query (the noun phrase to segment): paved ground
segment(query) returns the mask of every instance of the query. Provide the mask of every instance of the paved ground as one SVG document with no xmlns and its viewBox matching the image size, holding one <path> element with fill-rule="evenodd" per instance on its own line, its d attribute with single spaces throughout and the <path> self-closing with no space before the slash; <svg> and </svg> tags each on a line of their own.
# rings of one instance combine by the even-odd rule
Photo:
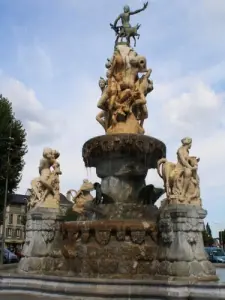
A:
<svg viewBox="0 0 225 300">
<path fill-rule="evenodd" d="M 42 300 L 40 299 L 44 300 L 47 299 L 45 300 L 49 300 L 60 299 L 58 298 L 54 298 L 46 296 L 31 296 L 19 294 L 5 295 L 7 294 L 0 294 L 0 300 Z"/>
</svg>

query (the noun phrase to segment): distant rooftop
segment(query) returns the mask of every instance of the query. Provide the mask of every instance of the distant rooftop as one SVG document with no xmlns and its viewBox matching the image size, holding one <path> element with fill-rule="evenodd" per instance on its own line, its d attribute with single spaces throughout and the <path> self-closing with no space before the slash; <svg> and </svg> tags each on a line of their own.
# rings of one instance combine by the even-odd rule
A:
<svg viewBox="0 0 225 300">
<path fill-rule="evenodd" d="M 10 194 L 9 197 L 9 204 L 26 205 L 28 196 L 21 194 Z M 61 192 L 60 195 L 60 204 L 67 205 L 65 204 L 70 204 L 72 203 L 68 200 L 67 199 Z"/>
</svg>

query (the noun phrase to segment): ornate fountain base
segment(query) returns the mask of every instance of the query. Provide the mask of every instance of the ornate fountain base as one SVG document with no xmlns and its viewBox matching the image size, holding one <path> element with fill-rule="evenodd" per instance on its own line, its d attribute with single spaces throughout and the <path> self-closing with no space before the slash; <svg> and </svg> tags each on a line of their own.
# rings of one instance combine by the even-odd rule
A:
<svg viewBox="0 0 225 300">
<path fill-rule="evenodd" d="M 200 206 L 180 204 L 176 205 L 171 204 L 162 208 L 158 225 L 159 229 L 160 237 L 158 244 L 157 262 L 158 266 L 156 277 L 164 279 L 170 277 L 180 280 L 183 279 L 196 279 L 202 281 L 208 280 L 209 281 L 218 280 L 215 267 L 208 260 L 204 248 L 202 233 L 204 226 L 204 219 L 208 213 L 203 209 Z"/>
<path fill-rule="evenodd" d="M 67 222 L 62 225 L 63 241 L 63 254 L 67 261 L 68 271 L 71 276 L 75 276 L 87 278 L 136 278 L 134 279 L 148 278 L 156 272 L 156 266 L 155 262 L 157 250 L 156 240 L 157 234 L 155 224 L 147 221 L 143 222 L 130 220 L 124 221 L 101 221 Z"/>
</svg>

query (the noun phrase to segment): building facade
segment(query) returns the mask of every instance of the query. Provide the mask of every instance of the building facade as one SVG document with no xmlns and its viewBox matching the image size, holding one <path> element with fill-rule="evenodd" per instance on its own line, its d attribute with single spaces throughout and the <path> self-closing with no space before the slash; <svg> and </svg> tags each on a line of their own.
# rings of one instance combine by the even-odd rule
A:
<svg viewBox="0 0 225 300">
<path fill-rule="evenodd" d="M 27 210 L 27 202 L 28 196 L 19 194 L 11 194 L 9 198 L 8 204 L 6 209 L 5 228 L 5 247 L 13 251 L 17 250 L 19 252 L 21 251 L 25 240 L 25 226 Z M 60 207 L 64 213 L 71 204 L 63 194 L 60 194 Z M 1 235 L 2 235 L 3 225 L 1 225 L 0 228 Z"/>
<path fill-rule="evenodd" d="M 5 225 L 5 247 L 12 250 L 18 249 L 16 250 L 20 252 L 24 243 L 25 235 L 25 220 L 27 209 L 27 196 L 25 195 L 17 194 L 13 194 L 9 196 L 8 204 L 6 208 Z M 0 230 L 2 235 L 3 225 L 1 225 L 1 229 Z"/>
</svg>

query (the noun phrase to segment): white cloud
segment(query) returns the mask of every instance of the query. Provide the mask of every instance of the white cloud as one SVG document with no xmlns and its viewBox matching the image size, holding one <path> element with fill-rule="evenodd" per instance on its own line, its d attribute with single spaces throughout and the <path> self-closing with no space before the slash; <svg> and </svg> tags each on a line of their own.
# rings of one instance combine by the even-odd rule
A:
<svg viewBox="0 0 225 300">
<path fill-rule="evenodd" d="M 225 167 L 225 123 L 224 119 L 225 109 L 225 62 L 224 58 L 225 46 L 224 32 L 225 24 L 225 0 L 199 0 L 190 5 L 190 0 L 171 0 L 168 7 L 168 0 L 150 1 L 148 10 L 131 20 L 132 24 L 141 23 L 141 38 L 138 42 L 137 51 L 148 58 L 149 66 L 153 68 L 152 76 L 155 86 L 153 93 L 148 97 L 149 119 L 145 124 L 146 133 L 162 140 L 166 143 L 168 152 L 168 160 L 176 161 L 176 151 L 180 144 L 180 140 L 185 136 L 193 136 L 193 155 L 200 156 L 200 172 L 202 193 L 206 209 L 214 211 L 211 204 L 212 196 L 216 194 L 220 199 L 225 196 L 223 171 Z M 90 34 L 76 31 L 70 39 L 76 41 L 74 50 L 78 48 L 85 52 L 84 58 L 77 54 L 72 57 L 66 56 L 62 52 L 63 64 L 68 68 L 75 60 L 80 69 L 74 68 L 73 83 L 66 85 L 65 92 L 60 90 L 62 85 L 56 82 L 49 87 L 52 91 L 51 96 L 55 101 L 57 110 L 44 98 L 38 99 L 34 90 L 16 79 L 0 74 L 0 89 L 3 95 L 8 96 L 13 103 L 17 115 L 24 123 L 28 131 L 29 152 L 26 157 L 26 165 L 20 191 L 24 192 L 28 186 L 31 179 L 38 175 L 37 169 L 43 146 L 49 146 L 57 148 L 61 153 L 60 161 L 63 173 L 61 180 L 62 193 L 71 188 L 77 189 L 83 178 L 87 177 L 96 181 L 95 170 L 86 170 L 83 163 L 81 150 L 84 142 L 93 136 L 103 134 L 102 128 L 94 119 L 98 111 L 96 105 L 100 92 L 97 83 L 98 79 L 96 74 L 100 73 L 105 63 L 105 58 L 111 56 L 107 40 L 111 37 L 112 52 L 114 36 L 108 25 L 122 10 L 121 0 L 111 2 L 86 0 L 88 1 L 63 0 L 61 4 L 73 9 L 82 25 L 82 14 L 85 18 L 84 24 L 90 29 Z M 27 78 L 37 79 L 43 95 L 46 87 L 41 79 L 54 79 L 57 66 L 53 65 L 49 53 L 54 54 L 51 45 L 34 42 L 20 43 L 18 54 L 21 69 Z M 155 171 L 150 171 L 147 178 L 147 182 L 162 186 L 162 182 Z M 134 9 L 138 8 L 143 2 L 138 0 L 131 0 L 127 2 Z M 68 82 L 66 68 L 61 72 L 66 76 L 61 80 Z M 62 41 L 65 33 L 59 33 L 58 40 Z M 79 23 L 69 23 L 77 30 Z M 65 94 L 64 98 L 57 98 L 57 91 L 61 96 Z M 87 49 L 90 49 L 90 54 L 87 58 Z M 51 48 L 51 52 L 46 51 Z"/>
<path fill-rule="evenodd" d="M 33 89 L 29 88 L 17 79 L 6 76 L 3 72 L 0 76 L 0 89 L 3 96 L 8 98 L 12 102 L 16 117 L 22 121 L 25 128 L 28 136 L 28 140 L 30 144 L 37 144 L 42 145 L 47 142 L 51 142 L 53 140 L 58 136 L 59 132 L 63 127 L 66 124 L 60 121 L 65 119 L 61 115 L 61 120 L 58 118 L 57 120 L 58 112 L 54 110 L 47 110 L 43 105 L 37 98 L 35 93 Z M 61 123 L 61 127 L 59 129 L 58 124 Z"/>
</svg>

